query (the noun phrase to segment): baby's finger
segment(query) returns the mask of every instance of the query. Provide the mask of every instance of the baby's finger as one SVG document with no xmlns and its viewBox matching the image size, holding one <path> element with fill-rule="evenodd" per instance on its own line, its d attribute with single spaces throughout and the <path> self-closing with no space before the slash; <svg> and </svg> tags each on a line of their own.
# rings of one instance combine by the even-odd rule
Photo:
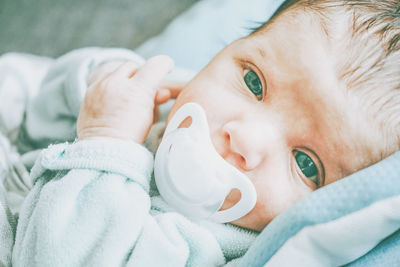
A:
<svg viewBox="0 0 400 267">
<path fill-rule="evenodd" d="M 130 78 L 134 75 L 138 68 L 138 66 L 135 62 L 131 61 L 129 61 L 124 63 L 123 63 L 115 70 L 113 74 L 114 76 L 118 76 L 124 78 Z"/>
<path fill-rule="evenodd" d="M 154 109 L 153 120 L 153 124 L 159 121 L 160 121 L 160 119 L 161 115 L 159 106 L 157 105 Z"/>
<path fill-rule="evenodd" d="M 172 98 L 176 98 L 183 89 L 186 86 L 187 82 L 177 81 L 170 81 L 166 80 L 162 82 L 161 81 L 160 87 L 163 88 L 168 89 L 170 92 L 170 97 Z"/>
<path fill-rule="evenodd" d="M 161 81 L 173 68 L 174 64 L 171 58 L 167 56 L 163 55 L 158 55 L 160 56 L 155 56 L 151 58 L 139 69 L 138 69 L 136 73 L 132 79 L 135 83 L 138 83 L 146 86 L 155 89 Z"/>
<path fill-rule="evenodd" d="M 161 104 L 165 103 L 171 98 L 171 94 L 169 90 L 167 89 L 162 88 L 157 90 L 155 98 L 155 104 Z"/>
</svg>

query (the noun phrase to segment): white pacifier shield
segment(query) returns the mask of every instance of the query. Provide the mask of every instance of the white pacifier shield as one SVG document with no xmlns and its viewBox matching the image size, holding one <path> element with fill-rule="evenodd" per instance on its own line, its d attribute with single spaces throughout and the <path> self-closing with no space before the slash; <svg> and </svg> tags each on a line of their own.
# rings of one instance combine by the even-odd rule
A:
<svg viewBox="0 0 400 267">
<path fill-rule="evenodd" d="M 187 103 L 179 109 L 171 120 L 165 132 L 161 143 L 156 153 L 154 170 L 156 183 L 160 193 L 167 203 L 185 215 L 194 219 L 209 219 L 219 222 L 230 222 L 242 217 L 252 210 L 256 202 L 256 192 L 254 187 L 247 177 L 233 166 L 227 163 L 215 150 L 210 138 L 208 126 L 205 114 L 201 106 L 195 103 Z M 241 192 L 241 199 L 232 207 L 226 210 L 220 211 L 219 210 L 230 191 L 235 188 Z M 187 117 L 191 117 L 193 123 L 187 128 L 178 128 Z"/>
<path fill-rule="evenodd" d="M 204 182 L 205 178 L 203 177 L 215 177 L 214 168 L 203 168 L 204 165 L 209 166 L 213 163 L 206 159 L 201 159 L 193 155 L 204 154 L 198 146 L 189 140 L 183 135 L 180 142 L 176 142 L 170 149 L 168 163 L 168 173 L 170 174 L 170 178 L 178 191 L 182 194 L 182 196 L 195 203 L 200 203 L 212 193 L 213 189 L 213 183 Z M 183 150 L 187 150 L 185 154 L 178 152 Z"/>
</svg>

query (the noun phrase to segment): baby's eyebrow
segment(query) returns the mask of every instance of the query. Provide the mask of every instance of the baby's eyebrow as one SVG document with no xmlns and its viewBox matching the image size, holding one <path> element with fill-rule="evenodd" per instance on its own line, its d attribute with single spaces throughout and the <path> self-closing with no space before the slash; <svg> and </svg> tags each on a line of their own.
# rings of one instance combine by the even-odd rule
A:
<svg viewBox="0 0 400 267">
<path fill-rule="evenodd" d="M 266 59 L 266 53 L 265 53 L 264 49 L 263 49 L 259 47 L 256 48 L 256 49 L 259 55 L 264 59 Z"/>
<path fill-rule="evenodd" d="M 264 49 L 258 46 L 256 48 L 257 53 L 264 59 L 268 58 L 267 57 L 267 54 L 266 54 Z"/>
</svg>

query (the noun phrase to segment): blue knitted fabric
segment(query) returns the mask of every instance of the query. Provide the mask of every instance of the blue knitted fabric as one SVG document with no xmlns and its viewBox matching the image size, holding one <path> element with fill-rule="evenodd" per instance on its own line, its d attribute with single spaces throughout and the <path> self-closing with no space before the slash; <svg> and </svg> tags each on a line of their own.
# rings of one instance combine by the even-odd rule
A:
<svg viewBox="0 0 400 267">
<path fill-rule="evenodd" d="M 305 227 L 329 222 L 345 216 L 369 206 L 378 201 L 398 195 L 400 195 L 400 152 L 398 152 L 374 165 L 360 171 L 341 180 L 326 186 L 314 192 L 297 203 L 271 222 L 258 237 L 240 263 L 239 266 L 263 266 L 282 246 L 285 242 Z M 400 259 L 396 253 L 400 251 L 400 232 L 397 231 L 363 256 L 350 264 L 348 266 L 367 266 L 385 262 L 395 264 L 389 266 L 400 266 Z"/>
</svg>

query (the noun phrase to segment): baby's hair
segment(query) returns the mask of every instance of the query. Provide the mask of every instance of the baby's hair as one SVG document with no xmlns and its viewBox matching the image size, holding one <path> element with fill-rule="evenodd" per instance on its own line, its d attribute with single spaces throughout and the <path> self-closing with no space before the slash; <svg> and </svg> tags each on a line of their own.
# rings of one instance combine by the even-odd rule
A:
<svg viewBox="0 0 400 267">
<path fill-rule="evenodd" d="M 335 52 L 336 68 L 337 77 L 348 90 L 348 94 L 356 96 L 360 103 L 372 120 L 374 120 L 381 131 L 382 137 L 386 142 L 385 150 L 393 152 L 400 149 L 400 1 L 396 0 L 286 0 L 273 15 L 270 20 L 256 30 L 256 32 L 273 23 L 279 17 L 284 15 L 295 20 L 297 14 L 305 12 L 318 17 L 322 31 L 326 34 Z M 381 155 L 382 158 L 388 155 Z"/>
</svg>

